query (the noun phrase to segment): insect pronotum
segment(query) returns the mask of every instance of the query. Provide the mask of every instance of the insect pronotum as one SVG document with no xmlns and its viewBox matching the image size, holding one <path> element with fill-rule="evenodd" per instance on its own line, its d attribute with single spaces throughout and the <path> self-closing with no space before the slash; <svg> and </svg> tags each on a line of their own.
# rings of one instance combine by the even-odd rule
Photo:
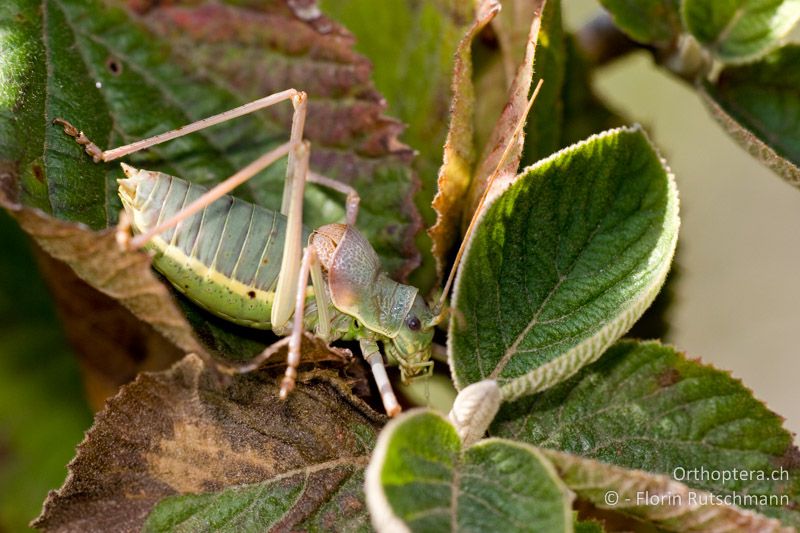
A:
<svg viewBox="0 0 800 533">
<path fill-rule="evenodd" d="M 279 396 L 285 399 L 294 386 L 300 359 L 300 345 L 303 332 L 309 330 L 328 343 L 338 339 L 358 340 L 362 354 L 371 367 L 386 412 L 392 417 L 401 411 L 386 373 L 381 345 L 389 364 L 398 364 L 403 382 L 432 373 L 431 348 L 434 328 L 443 316 L 441 309 L 463 250 L 463 242 L 439 303 L 432 311 L 415 287 L 395 282 L 382 270 L 376 252 L 355 227 L 359 201 L 358 193 L 347 185 L 308 170 L 310 144 L 303 139 L 307 102 L 306 94 L 291 88 L 177 129 L 104 152 L 65 119 L 54 119 L 98 162 L 107 162 L 290 99 L 294 111 L 289 142 L 269 151 L 210 190 L 170 175 L 121 165 L 126 177 L 119 180 L 119 194 L 124 207 L 117 230 L 117 241 L 128 250 L 143 248 L 153 252 L 153 264 L 177 289 L 206 310 L 235 323 L 287 335 L 239 370 L 251 371 L 288 343 L 287 365 Z M 289 157 L 280 213 L 235 199 L 227 194 L 283 156 Z M 346 193 L 346 224 L 329 224 L 309 232 L 302 225 L 302 201 L 306 180 Z M 499 169 L 524 122 L 524 116 L 514 132 L 499 165 Z M 540 89 L 541 81 L 528 104 L 528 111 Z"/>
</svg>

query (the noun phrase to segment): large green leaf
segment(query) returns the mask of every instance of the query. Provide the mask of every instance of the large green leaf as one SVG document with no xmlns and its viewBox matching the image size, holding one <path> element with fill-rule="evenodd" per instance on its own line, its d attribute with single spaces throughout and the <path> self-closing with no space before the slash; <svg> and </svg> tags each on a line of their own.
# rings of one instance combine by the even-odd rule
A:
<svg viewBox="0 0 800 533">
<path fill-rule="evenodd" d="M 682 26 L 680 14 L 680 0 L 600 0 L 602 5 L 610 12 L 614 21 L 625 33 L 638 42 L 648 44 L 656 43 L 665 45 L 669 45 L 682 32 Z"/>
<path fill-rule="evenodd" d="M 402 276 L 417 263 L 412 236 L 419 228 L 419 218 L 411 198 L 416 187 L 410 168 L 411 151 L 396 140 L 402 125 L 381 115 L 385 104 L 371 85 L 369 61 L 352 51 L 352 39 L 340 27 L 321 17 L 305 20 L 281 0 L 257 8 L 202 4 L 185 7 L 132 3 L 139 11 L 125 11 L 97 1 L 47 0 L 42 5 L 26 0 L 16 0 L 0 5 L 0 49 L 9 51 L 0 67 L 0 202 L 19 216 L 38 221 L 35 236 L 52 254 L 51 244 L 78 252 L 60 256 L 88 283 L 130 308 L 139 318 L 153 325 L 184 350 L 202 351 L 183 318 L 176 319 L 168 292 L 157 288 L 143 294 L 167 313 L 142 313 L 111 285 L 156 285 L 156 280 L 146 270 L 146 257 L 127 257 L 114 251 L 112 235 L 92 233 L 77 221 L 99 230 L 115 223 L 119 206 L 114 179 L 123 176 L 117 164 L 95 165 L 76 143 L 50 122 L 55 116 L 69 119 L 102 146 L 112 146 L 161 132 L 291 85 L 310 92 L 310 108 L 306 131 L 314 146 L 311 165 L 318 171 L 353 184 L 362 196 L 360 224 L 391 272 Z M 287 136 L 292 107 L 287 103 L 254 116 L 249 116 L 132 156 L 131 161 L 146 168 L 158 169 L 206 184 L 218 181 Z M 195 332 L 211 350 L 232 357 L 251 357 L 270 341 L 270 336 L 231 325 L 181 301 Z M 285 162 L 269 169 L 236 194 L 273 208 L 278 207 Z M 313 226 L 342 215 L 341 197 L 311 187 L 306 198 L 306 222 Z M 133 280 L 132 262 L 139 273 Z M 88 242 L 92 251 L 80 249 Z"/>
<path fill-rule="evenodd" d="M 35 526 L 51 530 L 114 531 L 139 530 L 144 524 L 148 530 L 190 530 L 239 531 L 243 528 L 261 531 L 274 527 L 305 529 L 337 525 L 358 527 L 369 522 L 361 488 L 363 472 L 383 418 L 349 394 L 343 384 L 328 370 L 300 374 L 297 388 L 284 403 L 278 399 L 281 366 L 227 380 L 205 366 L 197 356 L 189 355 L 168 371 L 142 375 L 133 383 L 124 387 L 97 417 L 70 466 L 70 475 L 60 490 L 51 493 Z M 321 349 L 318 345 L 305 352 Z"/>
<path fill-rule="evenodd" d="M 778 45 L 800 19 L 800 0 L 727 0 L 722 2 L 718 0 L 683 0 L 680 6 L 685 27 L 703 45 L 724 62 L 741 62 L 757 58 Z"/>
<path fill-rule="evenodd" d="M 448 348 L 454 380 L 458 389 L 486 378 L 499 380 L 506 400 L 541 390 L 563 380 L 596 358 L 632 325 L 654 298 L 666 276 L 677 240 L 678 204 L 675 182 L 643 132 L 638 128 L 607 131 L 545 159 L 509 183 L 499 184 L 475 231 L 457 279 Z"/>
<path fill-rule="evenodd" d="M 701 93 L 712 114 L 736 141 L 770 168 L 796 187 L 800 187 L 800 79 L 800 45 L 788 45 L 779 49 L 755 63 L 725 69 L 715 83 L 703 82 Z"/>
<path fill-rule="evenodd" d="M 391 271 L 406 273 L 416 260 L 412 239 L 420 224 L 411 197 L 415 187 L 409 167 L 411 151 L 396 141 L 401 125 L 382 116 L 384 104 L 369 80 L 369 63 L 350 49 L 352 44 L 332 22 L 321 30 L 318 20 L 307 22 L 280 1 L 261 9 L 210 4 L 142 8 L 135 16 L 97 1 L 48 0 L 41 4 L 23 0 L 12 0 L 1 7 L 0 24 L 4 24 L 0 48 L 13 50 L 2 64 L 0 98 L 0 161 L 7 170 L 5 189 L 16 192 L 22 205 L 38 207 L 62 219 L 82 222 L 98 230 L 114 223 L 119 206 L 114 179 L 123 176 L 117 164 L 95 165 L 75 142 L 49 122 L 59 116 L 71 121 L 104 148 L 171 129 L 289 86 L 307 90 L 311 98 L 306 134 L 313 144 L 312 166 L 318 171 L 353 184 L 362 194 L 361 226 Z M 285 104 L 270 111 L 234 121 L 131 157 L 132 162 L 209 185 L 227 176 L 258 155 L 287 138 L 292 106 Z M 285 162 L 272 167 L 238 194 L 272 208 L 278 207 Z M 314 226 L 342 214 L 341 199 L 334 194 L 313 189 L 307 197 L 306 222 Z"/>
<path fill-rule="evenodd" d="M 728 374 L 687 359 L 673 349 L 659 344 L 625 341 L 614 346 L 599 360 L 568 381 L 548 391 L 503 406 L 491 430 L 493 435 L 521 440 L 538 446 L 560 450 L 618 465 L 667 475 L 692 487 L 725 497 L 742 507 L 748 507 L 797 527 L 800 523 L 800 465 L 798 449 L 792 444 L 792 435 L 782 427 L 782 419 L 753 397 L 751 392 Z M 757 500 L 742 500 L 745 495 L 757 496 Z"/>
<path fill-rule="evenodd" d="M 536 449 L 527 445 L 499 439 L 485 440 L 464 449 L 455 428 L 442 416 L 430 411 L 419 410 L 407 414 L 390 423 L 381 434 L 367 472 L 367 500 L 375 528 L 380 531 L 395 531 L 401 528 L 412 531 L 572 531 L 571 495 L 556 476 L 552 468 Z"/>
</svg>

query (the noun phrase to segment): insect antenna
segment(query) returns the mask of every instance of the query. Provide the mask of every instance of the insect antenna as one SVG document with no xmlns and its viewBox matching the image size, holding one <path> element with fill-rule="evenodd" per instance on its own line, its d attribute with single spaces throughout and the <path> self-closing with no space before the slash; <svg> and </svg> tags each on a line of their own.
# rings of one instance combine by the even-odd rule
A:
<svg viewBox="0 0 800 533">
<path fill-rule="evenodd" d="M 459 247 L 441 296 L 433 311 L 435 316 L 431 325 L 439 325 L 445 314 L 445 302 L 464 252 L 468 241 L 473 231 L 486 199 L 495 179 L 511 153 L 511 149 L 523 128 L 533 104 L 539 93 L 544 80 L 540 78 L 527 104 L 525 111 L 519 120 L 510 138 L 498 163 L 488 180 Z"/>
</svg>

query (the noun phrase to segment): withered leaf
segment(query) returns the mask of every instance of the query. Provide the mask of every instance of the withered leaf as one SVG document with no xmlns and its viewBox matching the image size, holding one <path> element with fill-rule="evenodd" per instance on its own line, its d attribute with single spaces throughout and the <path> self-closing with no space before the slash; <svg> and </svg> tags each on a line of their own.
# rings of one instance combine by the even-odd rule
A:
<svg viewBox="0 0 800 533">
<path fill-rule="evenodd" d="M 524 129 L 513 142 L 507 159 L 501 164 L 501 159 L 509 144 L 515 129 L 524 116 L 534 74 L 534 60 L 545 3 L 545 0 L 535 0 L 533 5 L 523 58 L 516 70 L 508 95 L 508 100 L 483 150 L 483 154 L 470 183 L 466 202 L 463 206 L 462 227 L 466 228 L 475 211 L 492 175 L 497 171 L 496 178 L 498 182 L 516 175 L 522 155 L 525 140 Z M 507 55 L 513 56 L 513 51 L 509 51 Z M 510 26 L 509 32 L 514 29 Z"/>
<path fill-rule="evenodd" d="M 156 278 L 150 267 L 150 260 L 146 254 L 123 252 L 117 244 L 113 230 L 93 231 L 81 224 L 59 220 L 36 209 L 26 208 L 14 203 L 0 190 L 0 205 L 8 210 L 26 232 L 33 237 L 43 250 L 56 259 L 70 266 L 79 278 L 87 282 L 104 294 L 120 302 L 138 318 L 146 322 L 183 351 L 205 354 L 205 351 L 195 338 L 185 317 L 179 310 L 166 286 Z"/>
<path fill-rule="evenodd" d="M 452 84 L 452 98 L 450 112 L 450 125 L 444 148 L 443 159 L 438 178 L 438 191 L 433 201 L 433 207 L 437 214 L 436 223 L 428 231 L 433 243 L 433 254 L 436 260 L 438 274 L 442 277 L 446 262 L 446 256 L 457 235 L 460 221 L 461 206 L 460 202 L 469 187 L 476 158 L 474 143 L 474 116 L 475 94 L 472 78 L 473 74 L 471 48 L 473 40 L 500 10 L 500 4 L 495 0 L 484 0 L 479 4 L 475 14 L 475 19 L 458 46 L 455 57 Z"/>
<path fill-rule="evenodd" d="M 298 386 L 285 403 L 277 399 L 279 377 L 267 370 L 226 379 L 208 369 L 200 358 L 190 354 L 168 371 L 142 374 L 135 382 L 124 387 L 99 415 L 69 467 L 71 471 L 63 487 L 51 493 L 35 526 L 50 531 L 137 531 L 147 524 L 147 529 L 234 530 L 245 525 L 258 530 L 304 528 L 369 522 L 361 488 L 361 477 L 383 418 L 348 393 L 332 371 L 318 370 L 300 374 Z"/>
</svg>

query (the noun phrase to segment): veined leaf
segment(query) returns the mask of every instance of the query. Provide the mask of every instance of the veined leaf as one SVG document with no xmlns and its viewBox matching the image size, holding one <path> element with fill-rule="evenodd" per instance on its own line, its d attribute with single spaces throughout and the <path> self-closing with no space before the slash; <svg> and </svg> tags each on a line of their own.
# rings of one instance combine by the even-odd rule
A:
<svg viewBox="0 0 800 533">
<path fill-rule="evenodd" d="M 330 21 L 320 30 L 321 20 L 304 21 L 283 2 L 274 2 L 264 9 L 207 4 L 189 7 L 159 6 L 145 8 L 135 16 L 97 1 L 49 0 L 40 5 L 25 0 L 13 0 L 0 7 L 0 49 L 13 50 L 0 65 L 0 162 L 6 171 L 4 188 L 24 206 L 37 207 L 61 219 L 82 222 L 97 230 L 114 224 L 119 208 L 115 179 L 123 176 L 117 164 L 95 165 L 76 143 L 50 122 L 58 116 L 69 120 L 102 147 L 110 147 L 162 132 L 290 86 L 309 91 L 310 106 L 306 134 L 313 144 L 312 167 L 319 172 L 353 184 L 362 194 L 361 226 L 391 271 L 406 273 L 416 262 L 412 236 L 419 228 L 419 218 L 411 198 L 416 186 L 409 170 L 411 151 L 396 140 L 402 125 L 382 116 L 384 104 L 369 80 L 369 62 L 352 51 L 352 40 Z M 245 117 L 131 157 L 131 162 L 209 185 L 224 178 L 287 137 L 292 105 L 287 103 L 255 116 Z M 271 208 L 279 206 L 285 162 L 275 165 L 237 194 Z M 342 213 L 339 195 L 317 189 L 309 193 L 306 223 L 315 226 Z"/>
<path fill-rule="evenodd" d="M 725 69 L 715 83 L 704 82 L 700 91 L 712 114 L 736 141 L 762 162 L 794 186 L 800 187 L 800 76 L 800 45 L 793 44 L 782 47 L 755 63 Z"/>
<path fill-rule="evenodd" d="M 592 137 L 534 165 L 510 182 L 498 183 L 473 235 L 457 278 L 448 347 L 451 368 L 457 389 L 486 378 L 499 380 L 505 400 L 542 390 L 565 379 L 596 358 L 631 326 L 653 300 L 665 277 L 677 242 L 678 202 L 674 180 L 643 132 L 637 128 L 623 128 Z"/>
<path fill-rule="evenodd" d="M 733 498 L 724 499 L 703 491 L 692 489 L 667 477 L 638 470 L 629 470 L 577 456 L 550 450 L 540 450 L 554 465 L 562 479 L 582 499 L 587 500 L 599 508 L 619 512 L 636 517 L 663 530 L 684 533 L 725 533 L 733 531 L 749 531 L 763 533 L 791 533 L 796 529 L 783 526 L 779 521 L 748 510 L 744 510 L 731 503 Z"/>
<path fill-rule="evenodd" d="M 464 449 L 454 427 L 440 415 L 430 411 L 418 410 L 406 414 L 389 423 L 382 432 L 367 471 L 366 492 L 374 527 L 379 531 L 525 531 L 572 532 L 571 494 L 560 481 L 552 468 L 536 449 L 524 444 L 498 439 L 485 440 Z"/>
<path fill-rule="evenodd" d="M 616 25 L 633 39 L 641 43 L 648 44 L 658 43 L 669 44 L 682 32 L 682 23 L 680 13 L 680 0 L 600 0 L 601 4 L 611 14 Z"/>
<path fill-rule="evenodd" d="M 779 45 L 781 41 L 791 30 L 800 19 L 800 0 L 735 0 L 723 2 L 716 0 L 683 0 L 681 4 L 682 19 L 687 30 L 723 62 L 742 62 L 755 59 Z"/>
<path fill-rule="evenodd" d="M 792 442 L 792 435 L 782 427 L 782 419 L 770 411 L 739 382 L 726 373 L 687 359 L 673 349 L 654 342 L 644 343 L 623 341 L 610 349 L 601 359 L 566 382 L 548 391 L 503 406 L 491 429 L 493 435 L 520 440 L 538 446 L 567 452 L 630 468 L 667 475 L 695 489 L 703 490 L 776 518 L 793 527 L 800 527 L 800 453 Z"/>
<path fill-rule="evenodd" d="M 298 386 L 285 402 L 278 401 L 279 369 L 236 376 L 225 382 L 218 373 L 208 370 L 198 357 L 189 355 L 167 372 L 143 374 L 119 393 L 97 417 L 70 466 L 70 474 L 62 488 L 51 494 L 34 526 L 50 530 L 123 531 L 146 529 L 240 531 L 242 527 L 263 531 L 271 527 L 302 528 L 339 524 L 354 527 L 368 523 L 367 511 L 360 488 L 363 472 L 383 418 L 346 392 L 343 384 L 328 371 L 300 374 Z"/>
</svg>

